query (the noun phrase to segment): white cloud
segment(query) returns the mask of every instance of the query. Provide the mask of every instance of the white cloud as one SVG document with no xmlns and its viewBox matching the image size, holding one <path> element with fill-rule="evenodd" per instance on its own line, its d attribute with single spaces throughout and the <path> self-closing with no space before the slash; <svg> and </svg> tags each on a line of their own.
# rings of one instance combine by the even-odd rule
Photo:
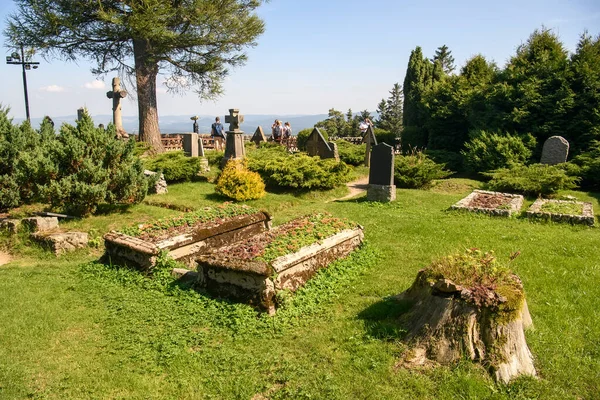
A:
<svg viewBox="0 0 600 400">
<path fill-rule="evenodd" d="M 107 85 L 103 82 L 105 81 L 93 80 L 95 81 L 85 83 L 84 86 L 84 87 L 88 89 L 97 90 L 104 89 L 106 86 Z"/>
<path fill-rule="evenodd" d="M 50 86 L 41 87 L 40 89 L 41 91 L 50 92 L 64 92 L 65 90 L 65 88 L 57 85 L 48 85 Z"/>
</svg>

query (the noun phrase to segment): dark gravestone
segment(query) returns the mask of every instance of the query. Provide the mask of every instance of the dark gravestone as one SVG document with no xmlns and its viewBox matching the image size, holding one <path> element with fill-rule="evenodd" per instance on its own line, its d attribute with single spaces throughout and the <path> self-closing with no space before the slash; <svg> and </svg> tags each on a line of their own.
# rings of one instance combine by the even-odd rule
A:
<svg viewBox="0 0 600 400">
<path fill-rule="evenodd" d="M 335 143 L 326 141 L 321 133 L 318 128 L 314 128 L 307 141 L 306 147 L 307 149 L 307 154 L 310 156 L 318 156 L 323 159 L 335 158 L 339 162 L 339 155 L 337 150 L 337 146 Z"/>
<path fill-rule="evenodd" d="M 394 164 L 395 156 L 393 147 L 385 143 L 381 143 L 373 147 L 371 154 L 371 163 L 369 175 L 369 187 L 367 193 L 367 200 L 372 201 L 388 202 L 396 199 L 396 188 L 394 184 Z"/>
<path fill-rule="evenodd" d="M 569 150 L 569 142 L 561 136 L 552 136 L 546 140 L 543 146 L 541 159 L 540 162 L 542 164 L 547 164 L 552 165 L 561 163 L 565 163 L 567 159 Z"/>
<path fill-rule="evenodd" d="M 366 150 L 364 162 L 364 166 L 369 167 L 370 163 L 370 155 L 372 147 L 377 145 L 377 141 L 374 133 L 372 125 L 369 125 L 365 134 L 362 139 L 362 143 L 366 143 Z"/>
<path fill-rule="evenodd" d="M 254 143 L 255 143 L 258 147 L 261 142 L 266 142 L 267 140 L 263 130 L 261 126 L 258 126 L 255 132 L 250 141 Z"/>
</svg>

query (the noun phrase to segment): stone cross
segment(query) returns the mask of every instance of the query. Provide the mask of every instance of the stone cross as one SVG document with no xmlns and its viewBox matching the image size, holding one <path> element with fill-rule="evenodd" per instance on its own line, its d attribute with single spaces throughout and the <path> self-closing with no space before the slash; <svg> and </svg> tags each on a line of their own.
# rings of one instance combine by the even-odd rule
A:
<svg viewBox="0 0 600 400">
<path fill-rule="evenodd" d="M 369 125 L 365 134 L 363 137 L 362 142 L 367 144 L 366 145 L 366 151 L 364 161 L 364 165 L 365 167 L 369 167 L 370 165 L 371 147 L 377 145 L 377 141 L 373 130 L 372 125 Z"/>
<path fill-rule="evenodd" d="M 113 100 L 113 121 L 117 133 L 117 137 L 127 138 L 128 136 L 124 129 L 122 124 L 121 109 L 121 98 L 125 98 L 127 94 L 126 90 L 121 90 L 120 83 L 120 79 L 116 77 L 112 79 L 112 91 L 107 92 L 106 94 L 108 98 Z"/>
<path fill-rule="evenodd" d="M 230 115 L 226 116 L 225 117 L 225 122 L 230 124 L 229 127 L 229 131 L 227 132 L 236 132 L 234 133 L 240 132 L 240 124 L 244 122 L 244 116 L 240 114 L 239 113 L 239 109 L 229 109 L 229 111 Z"/>
</svg>

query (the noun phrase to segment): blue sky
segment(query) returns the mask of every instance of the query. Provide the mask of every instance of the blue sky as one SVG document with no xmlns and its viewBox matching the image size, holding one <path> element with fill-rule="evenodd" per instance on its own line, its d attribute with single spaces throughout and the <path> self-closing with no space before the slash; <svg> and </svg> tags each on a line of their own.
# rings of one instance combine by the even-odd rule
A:
<svg viewBox="0 0 600 400">
<path fill-rule="evenodd" d="M 437 47 L 447 44 L 460 68 L 469 57 L 480 53 L 502 67 L 534 30 L 543 26 L 553 29 L 570 52 L 574 50 L 580 34 L 586 29 L 594 36 L 600 34 L 600 0 L 517 0 L 491 1 L 458 0 L 452 1 L 346 0 L 273 0 L 260 8 L 259 13 L 266 23 L 266 32 L 258 40 L 258 47 L 248 49 L 249 62 L 244 66 L 233 70 L 225 83 L 225 94 L 216 101 L 202 101 L 194 94 L 174 95 L 158 90 L 159 115 L 225 115 L 229 108 L 240 108 L 242 113 L 288 115 L 326 113 L 329 108 L 358 111 L 365 109 L 373 111 L 395 82 L 402 84 L 410 52 L 417 46 L 422 46 L 425 55 L 431 57 Z M 97 82 L 87 62 L 69 63 L 37 57 L 41 64 L 39 69 L 27 72 L 31 117 L 73 115 L 79 107 L 86 106 L 93 115 L 111 113 L 111 102 L 106 96 L 112 76 L 101 77 Z M 22 81 L 19 67 L 1 62 L 0 67 L 2 82 L 0 104 L 11 107 L 11 115 L 17 119 L 25 116 Z M 4 30 L 6 16 L 15 9 L 12 0 L 0 0 L 0 22 Z M 123 104 L 123 115 L 137 115 L 137 104 L 131 95 Z M 7 56 L 12 51 L 4 46 L 3 51 Z"/>
</svg>

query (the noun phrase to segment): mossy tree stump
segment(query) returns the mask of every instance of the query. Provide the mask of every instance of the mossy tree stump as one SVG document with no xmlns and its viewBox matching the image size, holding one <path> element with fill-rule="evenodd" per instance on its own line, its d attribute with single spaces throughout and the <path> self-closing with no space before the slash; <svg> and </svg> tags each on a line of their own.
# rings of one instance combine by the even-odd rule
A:
<svg viewBox="0 0 600 400">
<path fill-rule="evenodd" d="M 536 375 L 531 353 L 526 343 L 524 330 L 532 326 L 521 280 L 506 268 L 498 265 L 492 254 L 473 249 L 464 254 L 450 256 L 435 262 L 427 268 L 420 271 L 413 285 L 398 297 L 413 304 L 411 309 L 400 318 L 407 332 L 406 340 L 410 343 L 410 349 L 405 355 L 405 365 L 411 366 L 424 365 L 429 359 L 446 365 L 465 358 L 479 362 L 487 368 L 497 381 L 506 383 L 520 375 Z"/>
</svg>

